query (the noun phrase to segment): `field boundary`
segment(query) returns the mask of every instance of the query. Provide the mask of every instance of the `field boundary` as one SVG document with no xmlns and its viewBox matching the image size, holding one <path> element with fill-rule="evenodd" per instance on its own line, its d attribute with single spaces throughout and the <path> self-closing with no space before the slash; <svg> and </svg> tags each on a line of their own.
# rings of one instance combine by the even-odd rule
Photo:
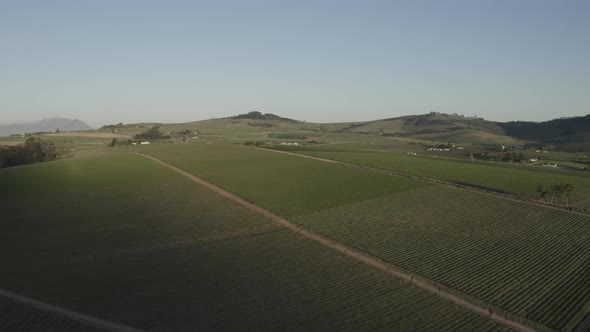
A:
<svg viewBox="0 0 590 332">
<path fill-rule="evenodd" d="M 120 332 L 142 332 L 144 331 L 117 323 L 108 321 L 57 306 L 49 304 L 14 293 L 1 289 L 0 290 L 0 296 L 7 298 L 14 301 L 36 309 L 57 314 L 68 319 L 101 329 Z"/>
<path fill-rule="evenodd" d="M 590 214 L 581 212 L 558 206 L 540 202 L 535 200 L 512 194 L 497 191 L 492 188 L 488 189 L 483 189 L 475 185 L 463 184 L 456 182 L 414 175 L 403 172 L 384 169 L 355 163 L 332 159 L 301 154 L 293 152 L 277 150 L 268 148 L 255 148 L 259 150 L 274 152 L 300 157 L 312 159 L 319 161 L 343 165 L 355 168 L 364 169 L 371 171 L 388 175 L 403 177 L 412 179 L 423 182 L 441 185 L 458 189 L 490 196 L 503 199 L 522 203 L 561 211 L 582 216 L 589 217 Z"/>
<path fill-rule="evenodd" d="M 44 135 L 51 137 L 74 137 L 97 138 L 103 138 L 108 139 L 112 138 L 123 139 L 131 139 L 133 136 L 126 134 L 114 133 L 98 132 L 92 131 L 94 132 L 85 132 L 71 131 L 73 132 L 50 133 Z"/>
<path fill-rule="evenodd" d="M 224 197 L 257 213 L 279 224 L 292 231 L 317 242 L 324 246 L 337 251 L 364 264 L 407 282 L 412 285 L 463 307 L 475 313 L 493 320 L 520 331 L 532 332 L 536 330 L 528 326 L 493 312 L 490 308 L 485 308 L 469 301 L 443 288 L 437 283 L 428 279 L 413 275 L 390 263 L 373 256 L 313 231 L 302 228 L 275 214 L 238 196 L 177 167 L 167 163 L 157 158 L 141 153 L 135 153 L 138 155 L 149 159 L 176 172 Z"/>
</svg>

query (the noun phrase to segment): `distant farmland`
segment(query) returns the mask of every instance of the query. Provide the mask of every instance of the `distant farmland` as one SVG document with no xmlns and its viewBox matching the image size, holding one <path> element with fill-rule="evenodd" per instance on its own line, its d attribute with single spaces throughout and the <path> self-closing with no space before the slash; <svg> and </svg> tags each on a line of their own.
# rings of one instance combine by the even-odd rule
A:
<svg viewBox="0 0 590 332">
<path fill-rule="evenodd" d="M 147 330 L 260 330 L 271 329 L 358 330 L 381 329 L 437 331 L 509 330 L 503 326 L 373 269 L 289 231 L 153 162 L 135 155 L 123 153 L 97 153 L 77 158 L 0 170 L 0 181 L 3 185 L 0 198 L 1 211 L 11 218 L 3 218 L 0 242 L 3 272 L 0 276 L 0 288 L 105 320 Z M 42 312 L 3 300 L 0 304 L 0 329 L 80 330 L 92 328 L 47 312 Z M 304 213 L 313 213 L 325 206 L 334 207 L 362 199 L 375 198 L 387 192 L 385 185 L 370 181 L 367 186 L 376 186 L 376 191 L 356 196 L 344 195 L 335 203 L 329 199 Z M 398 183 L 400 190 L 424 187 L 404 180 Z M 281 209 L 295 213 L 300 207 L 284 205 Z M 208 150 L 189 150 L 203 152 L 226 147 L 219 146 Z M 353 175 L 342 167 L 342 175 Z"/>
<path fill-rule="evenodd" d="M 559 182 L 575 184 L 575 191 L 571 194 L 570 205 L 584 209 L 590 209 L 590 172 L 558 170 L 536 167 L 517 166 L 495 163 L 486 163 L 463 160 L 454 160 L 439 158 L 410 156 L 397 153 L 378 153 L 367 151 L 310 151 L 296 151 L 300 153 L 330 159 L 365 165 L 381 169 L 404 172 L 413 175 L 458 182 L 494 189 L 501 192 L 512 193 L 535 199 L 539 197 L 535 189 L 538 183 L 548 185 Z"/>
<path fill-rule="evenodd" d="M 377 256 L 418 275 L 430 278 L 477 301 L 513 316 L 520 317 L 552 329 L 573 330 L 590 310 L 590 245 L 588 239 L 590 221 L 589 217 L 490 196 L 349 167 L 237 146 L 194 145 L 169 148 L 162 146 L 149 147 L 145 151 L 217 184 L 281 215 L 299 224 Z"/>
</svg>

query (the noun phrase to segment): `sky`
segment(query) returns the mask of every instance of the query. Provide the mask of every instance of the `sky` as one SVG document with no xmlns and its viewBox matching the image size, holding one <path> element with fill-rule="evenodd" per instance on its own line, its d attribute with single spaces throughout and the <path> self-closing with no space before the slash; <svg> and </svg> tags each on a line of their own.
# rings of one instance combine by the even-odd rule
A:
<svg viewBox="0 0 590 332">
<path fill-rule="evenodd" d="M 259 111 L 314 122 L 334 122 L 369 120 L 435 111 L 477 116 L 496 121 L 525 120 L 538 121 L 590 113 L 590 1 L 545 0 L 387 1 L 358 0 L 188 1 L 70 0 L 0 0 L 0 123 L 26 122 L 54 116 L 78 118 L 94 126 L 122 122 L 181 122 L 223 117 L 253 111 Z"/>
</svg>

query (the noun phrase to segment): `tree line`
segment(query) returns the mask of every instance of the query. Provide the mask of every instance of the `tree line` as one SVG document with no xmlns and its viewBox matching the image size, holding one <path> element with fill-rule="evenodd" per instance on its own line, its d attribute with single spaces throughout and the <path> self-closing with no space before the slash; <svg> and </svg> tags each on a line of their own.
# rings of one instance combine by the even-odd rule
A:
<svg viewBox="0 0 590 332">
<path fill-rule="evenodd" d="M 37 137 L 29 137 L 22 146 L 0 146 L 0 168 L 9 167 L 55 160 L 59 153 L 54 144 L 51 140 L 44 140 Z"/>
<path fill-rule="evenodd" d="M 539 199 L 544 202 L 548 202 L 552 204 L 562 204 L 567 207 L 569 204 L 569 197 L 574 188 L 573 184 L 565 183 L 554 183 L 556 184 L 548 185 L 538 184 L 536 188 L 537 193 L 539 193 Z"/>
<path fill-rule="evenodd" d="M 170 139 L 171 137 L 170 135 L 162 133 L 160 130 L 160 126 L 153 126 L 146 131 L 142 133 L 138 134 L 133 137 L 136 139 L 149 140 L 153 140 Z"/>
</svg>

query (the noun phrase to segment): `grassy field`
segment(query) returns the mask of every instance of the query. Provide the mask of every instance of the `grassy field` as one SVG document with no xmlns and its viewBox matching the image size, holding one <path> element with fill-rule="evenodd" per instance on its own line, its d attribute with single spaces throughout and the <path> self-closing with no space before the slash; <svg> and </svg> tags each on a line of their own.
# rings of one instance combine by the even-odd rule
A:
<svg viewBox="0 0 590 332">
<path fill-rule="evenodd" d="M 17 145 L 22 144 L 25 142 L 26 138 L 24 137 L 12 136 L 14 137 L 0 137 L 0 146 L 4 145 L 9 146 Z"/>
<path fill-rule="evenodd" d="M 515 144 L 519 141 L 505 135 L 502 129 L 492 122 L 444 114 L 433 114 L 429 115 L 409 116 L 395 118 L 371 121 L 360 123 L 327 124 L 322 127 L 328 130 L 336 130 L 342 132 L 372 134 L 374 135 L 379 134 L 399 136 L 415 139 L 460 143 L 467 142 L 479 144 Z"/>
<path fill-rule="evenodd" d="M 349 203 L 381 196 L 391 193 L 431 185 L 402 178 L 385 176 L 345 166 L 312 161 L 304 158 L 296 158 L 239 145 L 185 144 L 166 145 L 162 144 L 145 147 L 140 147 L 136 150 L 156 155 L 171 163 L 194 172 L 200 177 L 212 181 L 234 193 L 255 202 L 264 203 L 264 207 L 285 217 L 291 217 Z"/>
<path fill-rule="evenodd" d="M 217 184 L 222 187 L 311 229 L 380 257 L 421 276 L 425 276 L 495 307 L 503 309 L 551 328 L 569 330 L 590 310 L 590 277 L 589 217 L 452 188 L 427 184 L 393 176 L 303 158 L 238 146 L 206 145 L 162 146 L 145 147 L 144 152 L 156 156 Z"/>
<path fill-rule="evenodd" d="M 443 158 L 423 157 L 406 155 L 399 153 L 388 153 L 365 151 L 352 151 L 344 149 L 332 151 L 328 148 L 322 151 L 307 149 L 290 148 L 304 154 L 364 165 L 387 170 L 400 171 L 408 174 L 469 184 L 477 186 L 491 188 L 503 192 L 512 193 L 526 197 L 535 199 L 539 197 L 535 189 L 538 184 L 549 185 L 560 182 L 573 184 L 575 189 L 570 198 L 570 204 L 574 207 L 584 210 L 590 209 L 590 172 L 563 170 L 521 165 L 515 165 L 487 162 L 476 162 Z"/>
<path fill-rule="evenodd" d="M 147 159 L 129 153 L 97 152 L 75 158 L 0 170 L 0 207 L 4 217 L 0 222 L 0 255 L 3 265 L 0 281 L 1 288 L 42 301 L 112 321 L 148 330 L 266 330 L 271 329 L 314 330 L 370 330 L 374 329 L 471 331 L 506 330 L 502 326 L 372 269 L 283 228 Z M 335 202 L 327 198 L 320 205 L 302 210 L 299 204 L 275 205 L 276 209 L 288 213 L 312 213 L 325 208 L 380 196 L 385 192 L 410 189 L 424 186 L 393 179 L 385 186 L 368 176 L 367 193 L 341 195 Z M 0 301 L 0 326 L 27 329 L 62 327 L 76 329 L 75 323 L 62 321 Z M 212 150 L 210 168 L 220 168 L 221 162 L 215 163 L 215 151 L 240 153 L 217 146 L 207 146 L 205 150 L 190 150 L 194 156 Z M 315 182 L 279 193 L 285 197 L 297 195 Z M 344 167 L 333 173 L 342 177 L 357 177 Z M 282 166 L 299 167 L 306 166 L 293 162 Z M 196 165 L 210 162 L 206 160 L 192 160 Z M 270 188 L 258 188 L 258 192 L 268 192 Z M 308 169 L 325 174 L 325 169 Z M 257 170 L 245 167 L 246 173 Z M 316 185 L 327 185 L 327 180 Z M 112 149 L 121 152 L 127 149 Z"/>
</svg>

